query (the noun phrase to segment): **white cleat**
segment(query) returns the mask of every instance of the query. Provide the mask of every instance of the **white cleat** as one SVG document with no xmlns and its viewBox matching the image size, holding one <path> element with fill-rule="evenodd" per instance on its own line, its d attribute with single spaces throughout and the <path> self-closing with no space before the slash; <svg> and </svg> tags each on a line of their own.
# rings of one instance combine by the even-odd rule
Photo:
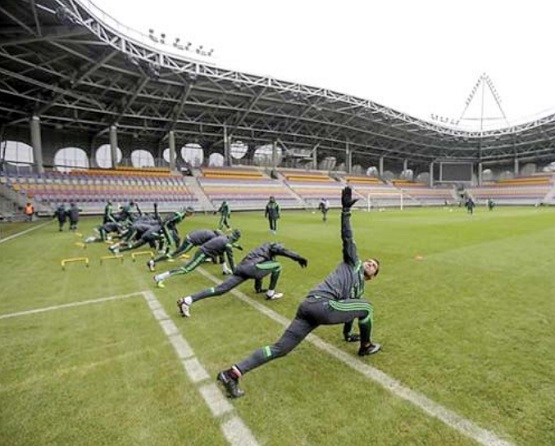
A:
<svg viewBox="0 0 555 446">
<path fill-rule="evenodd" d="M 273 293 L 272 295 L 266 294 L 266 299 L 269 300 L 276 300 L 282 298 L 284 294 L 282 293 Z"/>
<path fill-rule="evenodd" d="M 184 298 L 182 298 L 177 301 L 177 305 L 181 316 L 186 317 L 190 317 L 190 307 L 191 306 L 186 303 Z"/>
</svg>

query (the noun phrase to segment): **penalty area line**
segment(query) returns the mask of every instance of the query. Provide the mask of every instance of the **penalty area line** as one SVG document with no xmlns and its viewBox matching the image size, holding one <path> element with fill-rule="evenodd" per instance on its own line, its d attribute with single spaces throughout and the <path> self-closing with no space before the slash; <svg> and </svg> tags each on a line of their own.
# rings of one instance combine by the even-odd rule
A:
<svg viewBox="0 0 555 446">
<path fill-rule="evenodd" d="M 102 298 L 70 303 L 47 307 L 34 309 L 30 310 L 7 314 L 0 315 L 0 319 L 4 319 L 41 313 L 53 311 L 61 309 L 70 308 L 94 304 L 117 300 L 130 298 L 136 296 L 141 297 L 145 291 L 138 291 L 140 292 L 129 293 L 129 294 L 113 296 Z"/>
<path fill-rule="evenodd" d="M 396 396 L 409 402 L 434 418 L 438 419 L 451 428 L 485 446 L 515 446 L 510 442 L 506 441 L 480 426 L 433 401 L 424 395 L 407 387 L 400 382 L 381 371 L 354 357 L 340 349 L 326 342 L 314 334 L 310 334 L 305 340 L 347 365 L 369 379 L 380 385 Z M 249 297 L 237 289 L 232 289 L 230 293 L 284 327 L 290 326 L 291 321 L 260 303 Z M 223 282 L 202 268 L 197 268 L 199 272 L 214 283 L 218 284 Z"/>
<path fill-rule="evenodd" d="M 198 391 L 214 417 L 220 419 L 220 427 L 225 438 L 233 446 L 259 446 L 253 434 L 236 412 L 234 407 L 223 394 L 215 383 L 207 383 L 210 377 L 208 373 L 195 355 L 193 350 L 179 329 L 164 309 L 152 291 L 144 291 L 143 295 L 154 317 L 158 322 L 170 342 L 173 346 L 178 357 L 181 361 L 186 374 Z"/>
</svg>

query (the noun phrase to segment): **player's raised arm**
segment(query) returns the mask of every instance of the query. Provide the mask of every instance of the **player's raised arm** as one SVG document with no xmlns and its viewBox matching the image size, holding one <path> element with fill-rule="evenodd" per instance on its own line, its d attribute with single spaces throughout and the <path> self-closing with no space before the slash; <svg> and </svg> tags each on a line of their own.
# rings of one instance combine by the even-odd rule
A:
<svg viewBox="0 0 555 446">
<path fill-rule="evenodd" d="M 353 238 L 353 234 L 350 222 L 351 208 L 359 199 L 352 199 L 352 189 L 347 186 L 342 191 L 342 196 L 341 200 L 342 204 L 341 225 L 341 234 L 343 246 L 343 261 L 351 265 L 355 265 L 358 260 L 358 257 L 355 243 Z"/>
</svg>

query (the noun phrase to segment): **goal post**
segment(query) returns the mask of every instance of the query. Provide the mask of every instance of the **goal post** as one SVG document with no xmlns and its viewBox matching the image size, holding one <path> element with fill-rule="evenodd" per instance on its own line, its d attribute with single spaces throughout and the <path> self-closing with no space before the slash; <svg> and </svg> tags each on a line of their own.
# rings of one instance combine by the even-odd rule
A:
<svg viewBox="0 0 555 446">
<path fill-rule="evenodd" d="M 380 193 L 367 193 L 367 211 L 376 210 L 387 208 L 396 208 L 400 210 L 404 210 L 404 195 L 402 191 L 394 191 L 396 192 Z"/>
</svg>

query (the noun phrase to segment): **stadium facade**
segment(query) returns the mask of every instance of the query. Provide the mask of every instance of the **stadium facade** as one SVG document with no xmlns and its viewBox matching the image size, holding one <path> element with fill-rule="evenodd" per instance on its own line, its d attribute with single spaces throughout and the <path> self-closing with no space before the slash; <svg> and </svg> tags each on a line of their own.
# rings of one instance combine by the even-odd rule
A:
<svg viewBox="0 0 555 446">
<path fill-rule="evenodd" d="M 507 170 L 517 172 L 526 162 L 544 166 L 555 160 L 555 114 L 516 126 L 484 131 L 468 131 L 416 118 L 371 101 L 322 88 L 234 71 L 213 65 L 208 57 L 177 49 L 177 44 L 157 42 L 128 29 L 105 14 L 92 3 L 84 0 L 7 0 L 0 7 L 0 136 L 2 141 L 10 140 L 26 142 L 33 147 L 35 169 L 54 166 L 54 154 L 63 146 L 84 148 L 94 167 L 94 151 L 103 144 L 118 145 L 124 161 L 130 159 L 132 149 L 148 150 L 158 162 L 164 164 L 162 153 L 169 147 L 172 154 L 167 161 L 170 168 L 178 170 L 182 161 L 175 149 L 191 143 L 201 145 L 207 158 L 214 153 L 221 154 L 226 165 L 252 162 L 255 148 L 265 146 L 280 148 L 280 165 L 291 167 L 305 166 L 318 167 L 324 160 L 333 159 L 348 173 L 374 166 L 380 171 L 427 173 L 437 181 L 442 163 L 466 163 L 472 166 L 480 183 L 483 169 Z M 238 140 L 249 148 L 239 162 L 233 158 L 231 148 Z"/>
</svg>

